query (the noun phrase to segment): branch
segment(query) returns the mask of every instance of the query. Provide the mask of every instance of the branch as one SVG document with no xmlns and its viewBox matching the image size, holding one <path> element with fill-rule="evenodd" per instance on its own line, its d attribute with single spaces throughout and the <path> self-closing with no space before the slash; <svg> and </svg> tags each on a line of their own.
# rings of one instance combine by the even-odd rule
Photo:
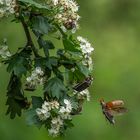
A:
<svg viewBox="0 0 140 140">
<path fill-rule="evenodd" d="M 27 46 L 31 46 L 33 52 L 36 57 L 40 57 L 39 56 L 38 52 L 33 43 L 29 30 L 27 25 L 24 20 L 24 18 L 20 18 L 20 20 L 22 24 L 26 35 L 27 41 L 27 45 L 25 46 L 29 47 Z"/>
</svg>

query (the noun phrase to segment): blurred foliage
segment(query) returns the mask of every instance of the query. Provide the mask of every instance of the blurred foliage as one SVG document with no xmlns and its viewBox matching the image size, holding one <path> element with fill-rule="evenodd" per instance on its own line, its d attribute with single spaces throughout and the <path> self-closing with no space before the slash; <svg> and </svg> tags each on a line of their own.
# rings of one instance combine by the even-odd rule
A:
<svg viewBox="0 0 140 140">
<path fill-rule="evenodd" d="M 80 15 L 82 16 L 81 25 L 81 30 L 78 31 L 77 35 L 84 34 L 84 37 L 88 37 L 90 42 L 92 42 L 95 49 L 94 57 L 95 69 L 93 74 L 95 78 L 92 88 L 90 90 L 92 94 L 92 99 L 90 103 L 85 104 L 84 108 L 83 115 L 75 118 L 74 121 L 75 127 L 72 129 L 67 131 L 66 137 L 60 139 L 69 140 L 73 139 L 76 140 L 99 140 L 103 138 L 106 140 L 123 140 L 140 139 L 140 132 L 139 134 L 140 127 L 140 123 L 139 119 L 140 115 L 139 107 L 140 91 L 139 85 L 140 81 L 140 73 L 139 75 L 140 67 L 140 46 L 139 48 L 140 40 L 139 38 L 140 34 L 140 0 L 85 0 L 87 1 L 78 0 L 80 7 Z M 23 140 L 28 140 L 32 139 L 37 140 L 47 140 L 45 139 L 51 140 L 48 135 L 45 129 L 38 130 L 37 128 L 33 127 L 28 127 L 25 123 L 24 116 L 15 120 L 10 120 L 6 115 L 5 117 L 6 108 L 5 104 L 6 100 L 6 86 L 8 83 L 8 79 L 9 75 L 5 71 L 5 67 L 0 66 L 0 76 L 1 80 L 0 85 L 0 96 L 1 94 L 0 103 L 0 140 L 14 140 L 18 139 Z M 99 98 L 104 98 L 106 101 L 114 99 L 122 99 L 124 100 L 129 111 L 127 114 L 121 117 L 117 117 L 116 125 L 112 126 L 107 122 L 102 114 L 101 109 L 99 103 Z M 8 43 L 11 50 L 13 51 L 19 46 L 23 46 L 25 39 L 24 33 L 21 25 L 9 22 L 11 20 L 9 19 L 0 22 L 0 40 L 2 40 L 4 36 L 8 39 Z M 35 93 L 40 94 L 39 90 Z"/>
</svg>

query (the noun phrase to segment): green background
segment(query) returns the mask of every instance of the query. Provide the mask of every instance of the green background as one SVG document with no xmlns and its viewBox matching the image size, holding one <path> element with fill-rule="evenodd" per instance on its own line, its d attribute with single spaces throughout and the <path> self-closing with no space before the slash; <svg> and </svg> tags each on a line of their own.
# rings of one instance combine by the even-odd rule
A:
<svg viewBox="0 0 140 140">
<path fill-rule="evenodd" d="M 78 0 L 80 7 L 80 14 L 82 17 L 80 23 L 81 27 L 77 34 L 87 38 L 93 44 L 95 51 L 93 56 L 94 60 L 94 69 L 93 73 L 94 77 L 94 81 L 92 86 L 90 89 L 92 96 L 91 102 L 85 103 L 84 108 L 83 114 L 74 118 L 75 128 L 68 130 L 65 137 L 60 139 L 69 140 L 102 140 L 100 139 L 109 140 L 136 140 L 140 139 L 140 110 L 139 106 L 140 100 L 140 0 Z M 43 128 L 40 130 L 33 126 L 31 127 L 27 126 L 25 122 L 25 115 L 21 118 L 17 118 L 14 120 L 10 120 L 8 116 L 5 116 L 6 108 L 5 104 L 6 100 L 6 87 L 8 83 L 9 74 L 5 72 L 5 67 L 0 65 L 0 140 L 52 140 L 48 136 L 47 131 Z M 8 38 L 8 43 L 10 48 L 13 52 L 18 47 L 24 46 L 25 42 L 25 38 L 23 30 L 20 24 L 11 23 L 10 20 L 2 20 L 0 23 L 0 41 L 4 37 Z M 114 126 L 110 125 L 105 119 L 101 111 L 101 108 L 99 102 L 99 98 L 103 98 L 107 101 L 115 99 L 123 99 L 127 108 L 130 110 L 123 116 L 116 118 L 116 125 Z"/>
</svg>

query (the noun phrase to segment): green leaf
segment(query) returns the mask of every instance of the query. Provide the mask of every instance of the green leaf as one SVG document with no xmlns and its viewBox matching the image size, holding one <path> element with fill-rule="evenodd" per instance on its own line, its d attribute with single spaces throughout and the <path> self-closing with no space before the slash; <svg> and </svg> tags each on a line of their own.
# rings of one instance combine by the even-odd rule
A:
<svg viewBox="0 0 140 140">
<path fill-rule="evenodd" d="M 65 68 L 70 69 L 75 67 L 75 61 L 68 59 L 64 59 L 66 60 L 62 60 L 58 62 L 65 67 Z"/>
<path fill-rule="evenodd" d="M 44 6 L 32 0 L 18 0 L 18 1 L 28 4 L 28 6 L 33 6 L 40 9 L 44 9 L 49 10 L 49 7 L 46 5 Z"/>
<path fill-rule="evenodd" d="M 32 27 L 34 31 L 39 33 L 40 34 L 48 34 L 49 30 L 50 32 L 51 26 L 49 23 L 47 18 L 45 17 L 40 16 L 36 16 L 32 18 Z"/>
<path fill-rule="evenodd" d="M 85 66 L 82 64 L 78 64 L 77 62 L 77 65 L 79 72 L 80 72 L 84 75 L 86 76 L 84 77 L 88 77 L 90 73 L 89 69 Z"/>
<path fill-rule="evenodd" d="M 38 66 L 44 69 L 45 71 L 44 72 L 48 79 L 51 75 L 51 71 L 52 73 L 51 68 L 52 70 L 52 66 L 48 61 L 48 59 L 41 57 L 36 59 L 35 60 L 35 67 L 39 67 Z"/>
<path fill-rule="evenodd" d="M 26 114 L 26 121 L 28 125 L 35 125 L 39 128 L 41 128 L 41 127 L 43 124 L 43 122 L 39 121 L 39 120 L 36 114 L 36 110 L 35 109 L 31 109 L 27 111 Z"/>
<path fill-rule="evenodd" d="M 15 75 L 19 76 L 19 78 L 22 74 L 26 74 L 27 71 L 26 64 L 28 64 L 27 60 L 23 57 L 18 55 L 16 55 L 12 57 L 10 61 L 9 59 L 9 63 L 8 61 L 9 64 L 7 68 L 8 73 L 9 72 L 12 72 L 13 71 Z"/>
<path fill-rule="evenodd" d="M 26 112 L 26 117 L 27 115 L 26 120 L 28 125 L 32 125 L 37 123 L 36 114 L 36 113 L 34 109 L 31 109 Z"/>
<path fill-rule="evenodd" d="M 64 121 L 64 125 L 67 129 L 67 127 L 71 128 L 74 127 L 74 123 L 73 125 L 72 120 L 66 120 Z"/>
<path fill-rule="evenodd" d="M 17 116 L 15 115 L 21 116 L 22 110 L 23 109 L 25 109 L 29 107 L 29 102 L 28 104 L 27 98 L 25 98 L 23 94 L 24 94 L 22 89 L 22 85 L 20 79 L 21 78 L 19 78 L 15 75 L 12 73 L 12 74 L 7 90 L 8 90 L 7 93 L 7 98 L 8 96 L 7 100 L 6 105 L 8 105 L 8 107 L 6 115 L 10 114 L 10 118 L 13 119 Z"/>
<path fill-rule="evenodd" d="M 39 66 L 44 68 L 45 70 L 46 68 L 50 70 L 49 71 L 52 72 L 50 71 L 51 69 L 52 71 L 53 67 L 57 67 L 58 65 L 58 59 L 56 57 L 52 56 L 53 57 L 45 58 L 40 58 L 35 60 L 35 66 Z"/>
<path fill-rule="evenodd" d="M 65 49 L 72 52 L 79 52 L 81 51 L 77 48 L 77 44 L 70 40 L 71 39 L 63 38 L 63 44 Z"/>
<path fill-rule="evenodd" d="M 45 87 L 45 92 L 49 94 L 50 96 L 55 97 L 58 99 L 60 99 L 64 98 L 64 97 L 66 94 L 66 89 L 63 83 L 59 78 L 55 77 L 53 78 L 48 81 L 46 86 Z"/>
<path fill-rule="evenodd" d="M 39 67 L 44 68 L 46 67 L 46 58 L 42 57 L 38 57 L 40 58 L 35 58 L 35 67 Z"/>
<path fill-rule="evenodd" d="M 37 109 L 35 108 L 41 108 L 41 107 L 43 103 L 43 99 L 41 97 L 33 96 L 32 97 L 32 104 L 33 108 Z"/>
<path fill-rule="evenodd" d="M 30 61 L 31 50 L 29 49 L 30 50 L 26 49 L 23 49 L 21 52 L 14 55 L 8 60 L 7 59 L 6 64 L 8 64 L 7 70 L 8 72 L 12 72 L 19 77 L 20 77 L 24 74 L 25 75 L 30 68 L 31 59 Z"/>
<path fill-rule="evenodd" d="M 52 56 L 53 57 L 49 57 L 46 61 L 46 67 L 48 67 L 51 71 L 53 67 L 57 67 L 58 66 L 58 62 L 57 58 Z"/>
<path fill-rule="evenodd" d="M 74 81 L 78 82 L 83 81 L 83 78 L 84 80 L 86 76 L 78 70 L 77 69 L 73 72 L 74 80 Z"/>
<path fill-rule="evenodd" d="M 65 80 L 66 78 L 67 85 L 72 86 L 72 85 L 74 81 L 74 73 L 68 69 L 66 69 Z"/>
<path fill-rule="evenodd" d="M 48 40 L 43 40 L 42 37 L 39 37 L 38 41 L 40 48 L 43 48 L 45 56 L 48 57 L 49 55 L 49 49 L 54 49 L 55 48 L 52 42 Z"/>
</svg>

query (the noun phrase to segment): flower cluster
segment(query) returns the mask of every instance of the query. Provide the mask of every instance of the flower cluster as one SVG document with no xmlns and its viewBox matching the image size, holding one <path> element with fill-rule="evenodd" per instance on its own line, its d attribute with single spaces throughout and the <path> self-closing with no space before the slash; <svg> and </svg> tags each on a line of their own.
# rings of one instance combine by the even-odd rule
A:
<svg viewBox="0 0 140 140">
<path fill-rule="evenodd" d="M 87 66 L 88 66 L 89 70 L 92 70 L 92 66 L 93 64 L 91 56 L 91 54 L 94 50 L 94 49 L 91 45 L 87 40 L 80 36 L 78 36 L 77 39 L 80 44 L 80 48 L 82 52 L 84 57 L 83 64 Z"/>
<path fill-rule="evenodd" d="M 37 85 L 42 85 L 44 81 L 44 76 L 43 78 L 44 74 L 44 73 L 40 67 L 36 67 L 35 70 L 32 71 L 31 76 L 26 78 L 26 85 L 27 89 L 35 89 Z"/>
<path fill-rule="evenodd" d="M 14 7 L 15 9 L 16 5 L 16 0 L 0 0 L 0 18 L 9 16 L 10 15 L 15 13 Z"/>
<path fill-rule="evenodd" d="M 47 102 L 46 101 L 42 104 L 42 108 L 37 108 L 36 111 L 37 115 L 41 121 L 43 121 L 47 120 L 50 116 L 50 110 L 54 109 L 58 109 L 59 107 L 59 103 L 57 101 Z"/>
<path fill-rule="evenodd" d="M 71 115 L 70 114 L 72 110 L 72 106 L 70 101 L 65 99 L 64 102 L 64 103 L 66 106 L 65 107 L 63 106 L 61 107 L 59 113 L 62 119 L 69 119 L 67 120 L 71 119 Z"/>
<path fill-rule="evenodd" d="M 83 100 L 86 99 L 88 101 L 90 101 L 90 94 L 88 90 L 89 89 L 86 89 L 80 92 L 74 91 L 74 95 L 77 95 L 77 99 Z"/>
<path fill-rule="evenodd" d="M 68 30 L 72 30 L 72 34 L 73 33 L 79 28 L 78 23 L 78 19 L 79 21 L 80 17 L 77 12 L 78 12 L 79 8 L 78 4 L 73 0 L 51 0 L 51 3 L 50 4 L 53 9 L 55 9 L 56 13 L 55 16 L 55 20 L 60 26 L 61 24 L 61 27 L 65 33 Z"/>
<path fill-rule="evenodd" d="M 4 44 L 0 46 L 0 57 L 4 59 L 5 59 L 11 56 L 11 54 L 9 50 L 7 45 L 5 44 Z"/>
<path fill-rule="evenodd" d="M 5 39 L 3 45 L 0 45 L 0 58 L 1 62 L 8 65 L 7 71 L 11 73 L 11 77 L 9 82 L 8 91 L 7 101 L 8 109 L 7 114 L 9 114 L 11 119 L 15 118 L 17 115 L 20 116 L 23 109 L 28 109 L 29 124 L 34 124 L 38 126 L 44 126 L 48 131 L 49 135 L 55 137 L 64 134 L 65 130 L 73 126 L 72 120 L 74 115 L 80 114 L 82 110 L 84 102 L 90 100 L 90 96 L 88 88 L 91 84 L 92 80 L 91 74 L 92 66 L 92 62 L 91 53 L 95 50 L 88 41 L 79 35 L 75 40 L 72 34 L 79 28 L 78 22 L 80 18 L 78 13 L 79 7 L 76 0 L 43 0 L 39 1 L 33 0 L 0 0 L 0 19 L 7 17 L 14 14 L 14 19 L 11 21 L 15 22 L 22 23 L 24 28 L 27 39 L 26 45 L 22 46 L 15 52 L 13 56 L 10 52 L 7 45 L 7 41 Z M 29 108 L 30 103 L 28 102 L 28 98 L 30 99 L 30 95 L 27 97 L 24 96 L 24 90 L 32 91 L 37 90 L 35 89 L 41 84 L 43 94 L 39 94 L 36 96 L 32 96 L 31 108 Z M 53 40 L 45 38 L 45 35 L 54 33 L 54 37 L 63 42 L 63 48 L 58 48 L 54 46 Z M 25 77 L 21 75 L 26 75 L 25 84 L 24 82 L 25 89 L 21 88 L 23 87 L 22 82 Z M 57 33 L 61 33 L 61 35 L 57 37 Z M 41 54 L 43 51 L 46 55 Z M 35 43 L 33 39 L 35 35 Z M 15 100 L 11 100 L 11 96 Z M 24 63 L 19 63 L 22 61 Z M 56 52 L 55 54 L 52 52 Z"/>
<path fill-rule="evenodd" d="M 72 111 L 72 105 L 70 101 L 66 99 L 64 99 L 64 104 L 60 105 L 57 101 L 53 101 L 49 102 L 45 101 L 42 105 L 42 108 L 38 108 L 36 109 L 36 113 L 40 121 L 44 121 L 51 120 L 51 123 L 49 128 L 48 129 L 49 134 L 53 136 L 58 136 L 60 133 L 62 128 L 63 130 L 64 126 L 64 121 L 67 120 L 71 120 L 71 116 L 70 114 Z M 54 111 L 55 109 L 55 113 L 56 113 L 54 118 Z"/>
<path fill-rule="evenodd" d="M 60 117 L 59 115 L 58 117 L 56 117 L 52 118 L 51 123 L 51 127 L 52 128 L 48 129 L 48 131 L 50 135 L 55 137 L 59 135 L 61 127 L 63 127 L 63 121 Z"/>
</svg>

